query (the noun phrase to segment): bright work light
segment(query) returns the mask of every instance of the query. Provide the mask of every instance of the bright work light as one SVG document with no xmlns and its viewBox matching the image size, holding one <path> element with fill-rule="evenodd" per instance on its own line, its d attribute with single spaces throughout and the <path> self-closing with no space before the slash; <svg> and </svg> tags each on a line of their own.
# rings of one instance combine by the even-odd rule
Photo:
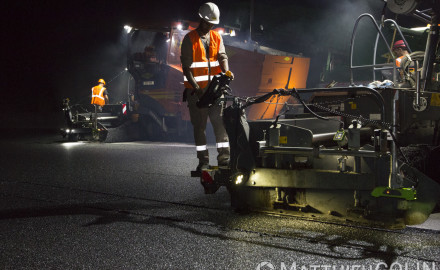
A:
<svg viewBox="0 0 440 270">
<path fill-rule="evenodd" d="M 128 25 L 125 25 L 124 28 L 127 32 L 128 33 L 130 33 L 132 29 L 132 27 Z"/>
<path fill-rule="evenodd" d="M 236 176 L 235 180 L 235 184 L 238 185 L 242 183 L 243 181 L 244 175 L 242 174 L 240 174 Z"/>
</svg>

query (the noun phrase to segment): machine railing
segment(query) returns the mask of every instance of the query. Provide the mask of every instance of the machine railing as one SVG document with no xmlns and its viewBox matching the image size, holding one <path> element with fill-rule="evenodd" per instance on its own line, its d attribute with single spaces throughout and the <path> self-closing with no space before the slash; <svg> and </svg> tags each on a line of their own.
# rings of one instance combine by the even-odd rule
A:
<svg viewBox="0 0 440 270">
<path fill-rule="evenodd" d="M 383 23 L 379 26 L 379 30 L 380 32 L 384 24 L 389 22 L 393 24 L 396 28 L 396 29 L 403 41 L 406 46 L 409 53 L 412 53 L 411 49 L 402 32 L 399 25 L 393 20 L 391 19 L 387 19 L 383 21 Z M 373 62 L 374 66 L 376 64 L 377 48 L 380 35 L 378 31 L 376 38 L 374 49 Z M 382 69 L 380 68 L 374 68 L 373 73 L 373 80 L 377 80 L 375 78 L 376 74 L 375 71 L 380 70 Z M 386 68 L 389 69 L 391 68 Z"/>
<path fill-rule="evenodd" d="M 359 16 L 356 21 L 354 27 L 351 40 L 350 51 L 350 85 L 354 85 L 353 73 L 353 69 L 368 68 L 373 68 L 373 80 L 375 80 L 375 72 L 378 70 L 393 69 L 393 82 L 396 83 L 397 81 L 397 68 L 395 62 L 391 63 L 376 64 L 376 57 L 379 34 L 385 43 L 390 54 L 393 56 L 393 54 L 390 46 L 381 30 L 379 26 L 372 15 L 367 13 L 364 13 Z M 356 35 L 358 25 L 360 20 L 365 17 L 370 18 L 378 33 L 375 43 L 373 65 L 367 65 L 353 66 L 353 59 L 354 43 Z M 401 34 L 400 28 L 398 28 L 399 34 Z M 399 26 L 395 23 L 396 27 Z M 403 41 L 407 44 L 406 40 Z M 392 60 L 395 60 L 394 56 Z M 388 21 L 393 21 L 391 20 L 385 20 Z"/>
<path fill-rule="evenodd" d="M 362 68 L 373 68 L 373 80 L 375 80 L 375 74 L 377 70 L 393 69 L 393 83 L 396 84 L 397 82 L 397 68 L 395 59 L 392 52 L 390 44 L 387 41 L 381 29 L 372 15 L 367 13 L 364 13 L 359 16 L 355 23 L 352 35 L 350 51 L 350 81 L 351 85 L 354 85 L 353 73 L 353 69 Z M 372 65 L 353 66 L 353 51 L 355 38 L 358 24 L 360 20 L 365 17 L 369 18 L 375 27 L 378 33 L 376 39 L 374 49 L 374 57 Z M 376 62 L 377 48 L 379 36 L 380 36 L 387 47 L 388 51 L 393 58 L 393 63 L 377 64 Z M 392 176 L 390 179 L 389 187 L 393 187 L 397 181 L 398 175 L 398 171 L 397 152 L 398 148 L 394 139 L 391 145 L 392 161 Z M 399 98 L 398 92 L 396 92 L 393 102 L 392 111 L 392 120 L 393 124 L 392 129 L 392 133 L 395 134 L 397 133 L 397 106 L 396 104 Z M 408 44 L 405 39 L 401 31 L 399 26 L 392 20 L 386 20 L 383 22 L 392 22 L 403 39 L 405 44 L 409 48 Z"/>
</svg>

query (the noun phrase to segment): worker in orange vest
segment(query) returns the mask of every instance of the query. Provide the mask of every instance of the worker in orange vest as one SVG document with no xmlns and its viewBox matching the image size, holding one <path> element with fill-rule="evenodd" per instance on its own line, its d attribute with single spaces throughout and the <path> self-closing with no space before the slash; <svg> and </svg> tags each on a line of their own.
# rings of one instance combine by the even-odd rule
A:
<svg viewBox="0 0 440 270">
<path fill-rule="evenodd" d="M 98 85 L 92 88 L 92 97 L 91 104 L 93 104 L 103 107 L 104 105 L 109 103 L 108 93 L 105 87 L 104 87 L 106 83 L 105 82 L 103 79 L 99 79 L 98 84 Z"/>
<path fill-rule="evenodd" d="M 400 80 L 405 83 L 410 83 L 405 85 L 410 86 L 414 87 L 415 85 L 415 78 L 414 71 L 415 73 L 414 65 L 411 65 L 412 61 L 410 54 L 406 45 L 403 40 L 399 40 L 394 43 L 393 48 L 393 52 L 396 56 L 396 67 L 400 68 L 399 72 L 400 76 Z M 400 87 L 404 87 L 403 85 Z"/>
<path fill-rule="evenodd" d="M 399 40 L 395 42 L 393 46 L 393 52 L 396 56 L 396 66 L 398 67 L 402 66 L 401 65 L 402 58 L 409 55 L 409 53 L 405 44 L 403 40 Z"/>
<path fill-rule="evenodd" d="M 95 115 L 93 120 L 95 129 L 97 128 L 98 112 L 98 110 L 102 112 L 102 108 L 104 105 L 109 103 L 108 93 L 106 88 L 103 86 L 105 86 L 105 82 L 103 79 L 99 79 L 98 84 L 98 85 L 92 88 L 92 95 L 91 104 L 93 104 L 95 108 Z"/>
<path fill-rule="evenodd" d="M 218 7 L 213 3 L 209 2 L 202 5 L 199 10 L 200 22 L 199 26 L 187 34 L 182 41 L 181 50 L 181 60 L 184 77 L 184 84 L 185 88 L 184 97 L 184 101 L 188 102 L 191 121 L 194 131 L 194 136 L 199 163 L 196 169 L 199 172 L 209 166 L 209 157 L 205 132 L 207 123 L 208 116 L 213 126 L 218 154 L 217 158 L 219 166 L 229 166 L 229 142 L 227 134 L 223 124 L 222 115 L 222 105 L 216 104 L 208 108 L 198 108 L 196 103 L 206 90 L 213 76 L 223 72 L 229 71 L 228 60 L 221 35 L 217 32 L 211 30 L 213 26 L 219 23 L 220 12 Z"/>
</svg>

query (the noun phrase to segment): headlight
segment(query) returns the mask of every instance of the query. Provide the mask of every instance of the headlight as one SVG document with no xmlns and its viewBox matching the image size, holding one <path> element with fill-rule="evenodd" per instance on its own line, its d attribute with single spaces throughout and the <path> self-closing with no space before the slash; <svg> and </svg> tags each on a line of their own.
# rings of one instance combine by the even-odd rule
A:
<svg viewBox="0 0 440 270">
<path fill-rule="evenodd" d="M 249 178 L 248 174 L 239 171 L 232 176 L 231 180 L 233 184 L 238 185 L 243 185 Z"/>
<path fill-rule="evenodd" d="M 236 176 L 235 179 L 235 184 L 238 185 L 242 183 L 243 181 L 244 175 L 242 174 L 240 174 Z"/>
</svg>

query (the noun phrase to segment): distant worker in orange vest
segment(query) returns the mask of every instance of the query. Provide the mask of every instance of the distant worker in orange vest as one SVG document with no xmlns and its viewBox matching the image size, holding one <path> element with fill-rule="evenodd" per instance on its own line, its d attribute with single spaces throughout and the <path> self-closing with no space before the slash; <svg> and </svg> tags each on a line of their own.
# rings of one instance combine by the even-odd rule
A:
<svg viewBox="0 0 440 270">
<path fill-rule="evenodd" d="M 393 51 L 397 58 L 396 59 L 396 66 L 398 67 L 402 66 L 401 65 L 402 58 L 408 55 L 409 55 L 409 53 L 405 44 L 403 40 L 399 40 L 395 42 L 393 46 Z"/>
<path fill-rule="evenodd" d="M 104 105 L 109 103 L 108 93 L 106 88 L 104 87 L 106 83 L 105 82 L 103 79 L 99 79 L 98 83 L 100 83 L 98 85 L 92 88 L 92 97 L 91 104 L 97 105 L 101 107 L 105 106 Z"/>
<path fill-rule="evenodd" d="M 93 104 L 95 108 L 95 115 L 93 120 L 95 130 L 97 127 L 98 115 L 98 111 L 102 112 L 102 108 L 104 105 L 109 103 L 108 93 L 105 87 L 105 82 L 103 79 L 99 79 L 98 84 L 98 85 L 92 88 L 92 95 L 91 104 Z"/>
<path fill-rule="evenodd" d="M 396 58 L 396 67 L 401 68 L 399 72 L 401 80 L 405 80 L 405 72 L 409 72 L 404 70 L 407 66 L 407 64 L 404 68 L 402 65 L 402 61 L 405 57 L 409 58 L 403 62 L 410 61 L 411 61 L 410 55 L 408 49 L 403 40 L 399 40 L 394 43 L 393 48 L 393 53 L 395 54 Z M 413 72 L 413 68 L 408 69 L 412 72 Z M 409 63 L 410 62 L 406 63 L 409 64 Z"/>
<path fill-rule="evenodd" d="M 181 60 L 184 77 L 184 85 L 185 87 L 184 98 L 188 103 L 191 121 L 194 131 L 194 136 L 199 163 L 196 169 L 198 172 L 209 167 L 209 156 L 207 147 L 206 132 L 206 128 L 208 115 L 213 126 L 218 154 L 217 158 L 219 166 L 229 166 L 229 140 L 223 123 L 222 114 L 222 105 L 218 104 L 212 106 L 208 108 L 198 108 L 196 104 L 199 98 L 203 95 L 213 76 L 223 72 L 229 71 L 228 61 L 222 37 L 218 32 L 211 30 L 213 26 L 219 23 L 220 12 L 218 6 L 213 3 L 209 2 L 202 5 L 199 9 L 200 23 L 198 27 L 187 34 L 182 41 L 181 50 Z"/>
</svg>

